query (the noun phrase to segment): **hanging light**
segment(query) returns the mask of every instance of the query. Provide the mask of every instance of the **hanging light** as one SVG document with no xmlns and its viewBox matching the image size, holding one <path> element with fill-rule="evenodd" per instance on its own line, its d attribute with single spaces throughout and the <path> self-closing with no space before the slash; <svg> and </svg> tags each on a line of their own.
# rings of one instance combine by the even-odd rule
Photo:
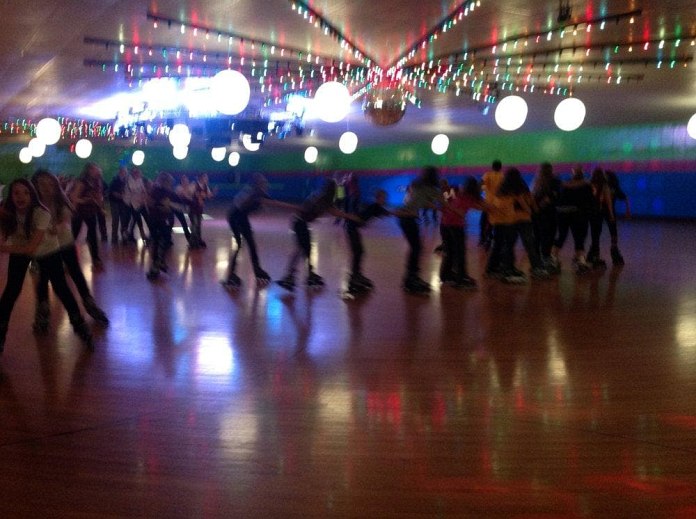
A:
<svg viewBox="0 0 696 519">
<path fill-rule="evenodd" d="M 449 144 L 449 139 L 447 135 L 443 134 L 438 134 L 432 139 L 431 148 L 434 154 L 439 155 L 443 155 L 448 150 Z"/>
<path fill-rule="evenodd" d="M 311 164 L 315 163 L 318 157 L 318 151 L 316 147 L 312 146 L 311 146 L 306 149 L 304 154 L 304 158 L 307 163 Z"/>
<path fill-rule="evenodd" d="M 574 131 L 582 125 L 586 114 L 586 109 L 584 104 L 580 99 L 574 98 L 568 98 L 561 101 L 556 108 L 554 114 L 554 121 L 558 128 L 564 131 Z"/>
<path fill-rule="evenodd" d="M 174 125 L 170 131 L 168 136 L 170 144 L 175 148 L 181 148 L 188 147 L 190 143 L 191 139 L 191 134 L 188 126 L 182 123 L 179 123 Z"/>
<path fill-rule="evenodd" d="M 241 135 L 241 142 L 245 149 L 252 152 L 259 151 L 261 144 L 260 142 L 254 142 L 251 134 L 246 133 Z"/>
<path fill-rule="evenodd" d="M 514 131 L 521 127 L 524 123 L 527 117 L 528 109 L 526 101 L 522 98 L 518 96 L 511 95 L 501 100 L 496 109 L 495 114 L 495 118 L 496 122 L 501 129 L 508 131 Z"/>
<path fill-rule="evenodd" d="M 315 107 L 318 117 L 326 122 L 332 123 L 337 122 L 345 118 L 349 110 L 351 101 L 351 97 L 347 87 L 341 83 L 334 81 L 329 81 L 321 85 L 317 90 L 314 97 Z"/>
<path fill-rule="evenodd" d="M 46 148 L 46 144 L 44 143 L 36 137 L 30 140 L 27 146 L 33 157 L 37 158 L 43 156 Z"/>
<path fill-rule="evenodd" d="M 24 164 L 29 164 L 31 161 L 33 157 L 31 152 L 28 147 L 25 147 L 20 150 L 19 155 L 19 160 Z"/>
<path fill-rule="evenodd" d="M 179 160 L 182 160 L 186 158 L 188 154 L 188 146 L 174 146 L 172 152 L 174 157 Z"/>
<path fill-rule="evenodd" d="M 231 152 L 228 158 L 228 162 L 230 166 L 235 167 L 239 164 L 240 160 L 240 155 L 238 152 L 234 151 L 232 152 Z"/>
<path fill-rule="evenodd" d="M 80 158 L 84 159 L 88 158 L 91 154 L 93 147 L 92 143 L 87 139 L 81 139 L 76 142 L 75 147 L 75 154 Z"/>
<path fill-rule="evenodd" d="M 357 135 L 353 132 L 348 131 L 343 133 L 339 140 L 339 149 L 345 154 L 352 154 L 357 148 L 358 143 L 358 139 Z"/>
<path fill-rule="evenodd" d="M 131 159 L 132 163 L 136 166 L 140 166 L 143 164 L 145 156 L 144 152 L 141 150 L 137 150 L 133 152 Z"/>
<path fill-rule="evenodd" d="M 36 137 L 46 145 L 52 145 L 57 143 L 60 139 L 62 132 L 61 124 L 55 119 L 51 118 L 44 118 L 37 123 L 36 130 Z"/>
<path fill-rule="evenodd" d="M 226 148 L 224 147 L 216 147 L 211 149 L 211 156 L 214 161 L 219 162 L 223 161 L 225 157 L 226 153 Z"/>
<path fill-rule="evenodd" d="M 688 124 L 687 125 L 687 132 L 689 136 L 693 139 L 696 139 L 696 114 L 694 114 L 689 120 Z"/>
<path fill-rule="evenodd" d="M 224 70 L 217 73 L 212 79 L 210 86 L 209 93 L 212 102 L 217 111 L 226 115 L 235 115 L 243 111 L 248 104 L 251 92 L 249 83 L 245 76 L 238 71 L 230 70 Z"/>
</svg>

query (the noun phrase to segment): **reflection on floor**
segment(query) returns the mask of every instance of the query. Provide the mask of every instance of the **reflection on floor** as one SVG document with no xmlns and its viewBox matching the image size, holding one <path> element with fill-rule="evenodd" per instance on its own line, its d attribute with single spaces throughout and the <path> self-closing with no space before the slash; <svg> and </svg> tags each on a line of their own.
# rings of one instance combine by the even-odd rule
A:
<svg viewBox="0 0 696 519">
<path fill-rule="evenodd" d="M 112 320 L 109 329 L 96 331 L 96 352 L 87 353 L 72 333 L 62 308 L 53 300 L 50 336 L 38 339 L 32 335 L 33 297 L 30 277 L 13 315 L 5 353 L 0 359 L 0 514 L 4 517 L 535 517 L 696 517 L 696 288 L 694 223 L 621 222 L 620 231 L 627 266 L 577 277 L 566 267 L 560 277 L 516 287 L 481 278 L 484 255 L 469 239 L 469 266 L 481 289 L 465 293 L 436 283 L 440 257 L 430 253 L 439 240 L 435 228 L 424 229 L 424 273 L 436 288 L 428 298 L 404 294 L 399 287 L 406 247 L 394 222 L 386 219 L 365 228 L 365 271 L 377 284 L 373 294 L 349 302 L 338 296 L 349 261 L 342 229 L 327 218 L 316 223 L 314 261 L 328 284 L 322 292 L 308 291 L 301 285 L 293 295 L 274 285 L 257 290 L 245 251 L 240 255 L 239 272 L 245 284 L 237 293 L 228 292 L 217 283 L 225 276 L 230 237 L 222 212 L 203 224 L 208 249 L 188 252 L 181 235 L 175 235 L 168 276 L 153 284 L 144 279 L 150 256 L 142 245 L 104 246 L 105 272 L 91 274 L 86 246 L 80 245 L 89 283 Z M 270 212 L 253 219 L 264 268 L 278 279 L 283 273 L 292 244 L 287 214 Z M 6 257 L 0 260 L 4 285 Z"/>
</svg>

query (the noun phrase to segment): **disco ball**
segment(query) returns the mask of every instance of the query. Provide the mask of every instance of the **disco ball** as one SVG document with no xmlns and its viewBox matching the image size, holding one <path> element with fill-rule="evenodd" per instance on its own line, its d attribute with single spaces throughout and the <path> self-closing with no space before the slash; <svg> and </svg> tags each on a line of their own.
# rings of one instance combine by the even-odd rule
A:
<svg viewBox="0 0 696 519">
<path fill-rule="evenodd" d="M 365 116 L 375 124 L 379 126 L 389 126 L 398 123 L 404 116 L 406 109 L 406 97 L 402 88 L 390 86 L 378 86 L 366 93 L 363 109 Z"/>
</svg>

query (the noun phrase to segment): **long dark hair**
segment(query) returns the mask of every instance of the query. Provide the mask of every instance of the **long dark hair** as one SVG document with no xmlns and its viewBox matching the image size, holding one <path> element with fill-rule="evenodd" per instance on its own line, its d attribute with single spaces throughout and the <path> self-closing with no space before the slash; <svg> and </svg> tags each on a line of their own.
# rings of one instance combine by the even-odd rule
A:
<svg viewBox="0 0 696 519">
<path fill-rule="evenodd" d="M 52 186 L 53 192 L 53 198 L 51 202 L 55 206 L 56 214 L 55 216 L 59 215 L 64 208 L 73 213 L 74 209 L 63 189 L 58 178 L 48 170 L 44 169 L 39 169 L 34 174 L 30 180 L 35 187 L 40 200 L 43 205 L 48 206 L 49 201 L 41 200 L 38 183 L 41 178 L 45 178 L 49 180 Z"/>
<path fill-rule="evenodd" d="M 434 166 L 427 166 L 422 169 L 420 176 L 414 181 L 414 185 L 424 185 L 436 187 L 439 187 L 439 169 Z"/>
<path fill-rule="evenodd" d="M 520 172 L 517 168 L 512 167 L 507 169 L 504 175 L 503 180 L 498 190 L 497 195 L 500 196 L 512 196 L 529 193 L 529 189 Z"/>
<path fill-rule="evenodd" d="M 602 168 L 597 167 L 593 171 L 591 175 L 590 182 L 595 188 L 597 192 L 601 191 L 604 187 L 608 185 L 607 177 L 606 177 L 605 173 Z"/>
<path fill-rule="evenodd" d="M 533 185 L 533 191 L 536 193 L 545 193 L 551 191 L 555 177 L 553 171 L 553 167 L 550 162 L 545 162 L 540 165 L 540 169 L 535 177 Z"/>
<path fill-rule="evenodd" d="M 0 228 L 5 237 L 9 237 L 17 231 L 17 209 L 13 197 L 14 185 L 21 185 L 26 187 L 30 195 L 30 207 L 28 208 L 24 224 L 24 232 L 28 238 L 31 234 L 34 208 L 39 207 L 45 208 L 41 203 L 37 193 L 32 183 L 28 180 L 24 178 L 17 178 L 11 182 L 7 188 L 7 197 L 2 201 L 3 216 L 0 220 Z"/>
</svg>

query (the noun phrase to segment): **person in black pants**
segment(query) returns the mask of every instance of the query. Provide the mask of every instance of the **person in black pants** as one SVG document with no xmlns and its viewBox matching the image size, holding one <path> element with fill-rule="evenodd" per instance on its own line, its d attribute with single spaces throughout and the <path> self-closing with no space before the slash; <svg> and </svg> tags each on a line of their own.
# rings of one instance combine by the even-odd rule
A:
<svg viewBox="0 0 696 519">
<path fill-rule="evenodd" d="M 97 233 L 98 213 L 103 210 L 103 185 L 101 169 L 94 163 L 86 164 L 70 195 L 71 201 L 75 209 L 72 225 L 73 236 L 77 239 L 84 221 L 87 226 L 87 239 L 88 247 L 92 261 L 93 269 L 98 271 L 103 269 L 103 264 L 99 252 L 99 246 Z"/>
<path fill-rule="evenodd" d="M 290 258 L 285 276 L 277 281 L 278 285 L 290 291 L 294 290 L 295 284 L 295 272 L 301 257 L 306 259 L 308 271 L 306 282 L 308 286 L 318 288 L 324 285 L 323 278 L 314 272 L 314 268 L 310 260 L 311 246 L 311 235 L 308 224 L 314 221 L 325 213 L 338 217 L 360 221 L 356 216 L 347 213 L 335 207 L 334 202 L 336 183 L 332 180 L 328 180 L 320 191 L 313 193 L 301 204 L 292 220 L 292 229 L 295 235 L 296 247 Z"/>
<path fill-rule="evenodd" d="M 21 178 L 13 181 L 7 189 L 8 196 L 3 202 L 0 212 L 0 230 L 5 240 L 0 247 L 0 252 L 9 254 L 7 277 L 7 283 L 0 299 L 0 352 L 3 351 L 11 313 L 20 294 L 30 262 L 35 259 L 41 272 L 45 273 L 67 312 L 71 323 L 75 332 L 89 348 L 93 348 L 92 336 L 75 299 L 67 284 L 55 234 L 50 232 L 51 218 L 49 211 L 43 207 L 33 186 L 28 180 Z"/>
<path fill-rule="evenodd" d="M 242 237 L 247 244 L 255 276 L 259 285 L 267 285 L 271 279 L 268 273 L 262 269 L 249 217 L 250 214 L 258 210 L 264 205 L 272 205 L 292 209 L 298 209 L 298 206 L 285 203 L 270 199 L 268 192 L 268 181 L 262 174 L 253 174 L 252 182 L 244 187 L 234 198 L 228 214 L 228 222 L 237 246 L 236 250 L 230 254 L 227 278 L 220 283 L 227 288 L 233 289 L 241 286 L 241 279 L 236 273 L 237 258 L 242 246 Z"/>
<path fill-rule="evenodd" d="M 150 238 L 149 242 L 151 257 L 151 265 L 146 277 L 149 281 L 153 281 L 159 278 L 160 273 L 169 271 L 165 259 L 165 255 L 171 241 L 171 229 L 170 220 L 173 210 L 183 210 L 184 203 L 174 191 L 173 178 L 170 174 L 164 172 L 159 174 L 149 190 L 147 217 L 147 224 L 150 231 Z"/>
<path fill-rule="evenodd" d="M 119 235 L 124 243 L 126 242 L 128 237 L 127 232 L 130 216 L 130 210 L 124 200 L 124 193 L 126 186 L 128 171 L 125 166 L 120 166 L 117 174 L 112 180 L 109 186 L 108 195 L 111 212 L 111 244 L 119 244 Z"/>
<path fill-rule="evenodd" d="M 31 181 L 36 188 L 40 201 L 49 212 L 51 217 L 51 230 L 57 239 L 60 257 L 81 298 L 86 312 L 98 323 L 103 326 L 107 326 L 109 321 L 104 311 L 98 306 L 91 293 L 80 266 L 74 237 L 70 227 L 73 211 L 70 203 L 63 191 L 57 178 L 47 170 L 38 170 L 32 177 Z M 49 280 L 46 272 L 40 270 L 36 285 L 36 305 L 35 318 L 33 327 L 35 332 L 42 334 L 48 331 L 50 312 L 48 293 L 48 286 Z"/>
<path fill-rule="evenodd" d="M 586 260 L 585 251 L 585 241 L 588 233 L 589 223 L 589 215 L 594 202 L 591 185 L 584 178 L 584 174 L 582 168 L 578 166 L 574 168 L 571 180 L 562 184 L 557 206 L 558 220 L 558 233 L 551 254 L 551 268 L 558 272 L 560 268 L 558 254 L 564 243 L 570 230 L 574 239 L 575 252 L 573 263 L 577 273 L 588 272 L 591 268 Z"/>
<path fill-rule="evenodd" d="M 348 293 L 355 293 L 363 292 L 373 288 L 373 282 L 362 273 L 362 261 L 364 254 L 364 248 L 360 229 L 369 219 L 385 216 L 392 214 L 384 207 L 386 200 L 386 191 L 380 189 L 375 192 L 375 201 L 365 207 L 361 207 L 361 195 L 357 179 L 352 175 L 345 181 L 346 193 L 345 204 L 347 213 L 355 215 L 360 219 L 361 223 L 351 220 L 345 220 L 345 230 L 351 252 L 351 269 L 348 281 Z"/>
<path fill-rule="evenodd" d="M 442 207 L 444 200 L 439 182 L 439 172 L 436 167 L 428 166 L 423 169 L 417 179 L 412 182 L 409 186 L 403 208 L 394 212 L 399 218 L 399 225 L 409 246 L 409 252 L 407 257 L 406 270 L 403 280 L 402 286 L 405 291 L 415 293 L 430 293 L 430 285 L 420 278 L 420 258 L 422 247 L 420 236 L 418 218 L 420 210 L 426 208 L 434 209 Z"/>
</svg>

